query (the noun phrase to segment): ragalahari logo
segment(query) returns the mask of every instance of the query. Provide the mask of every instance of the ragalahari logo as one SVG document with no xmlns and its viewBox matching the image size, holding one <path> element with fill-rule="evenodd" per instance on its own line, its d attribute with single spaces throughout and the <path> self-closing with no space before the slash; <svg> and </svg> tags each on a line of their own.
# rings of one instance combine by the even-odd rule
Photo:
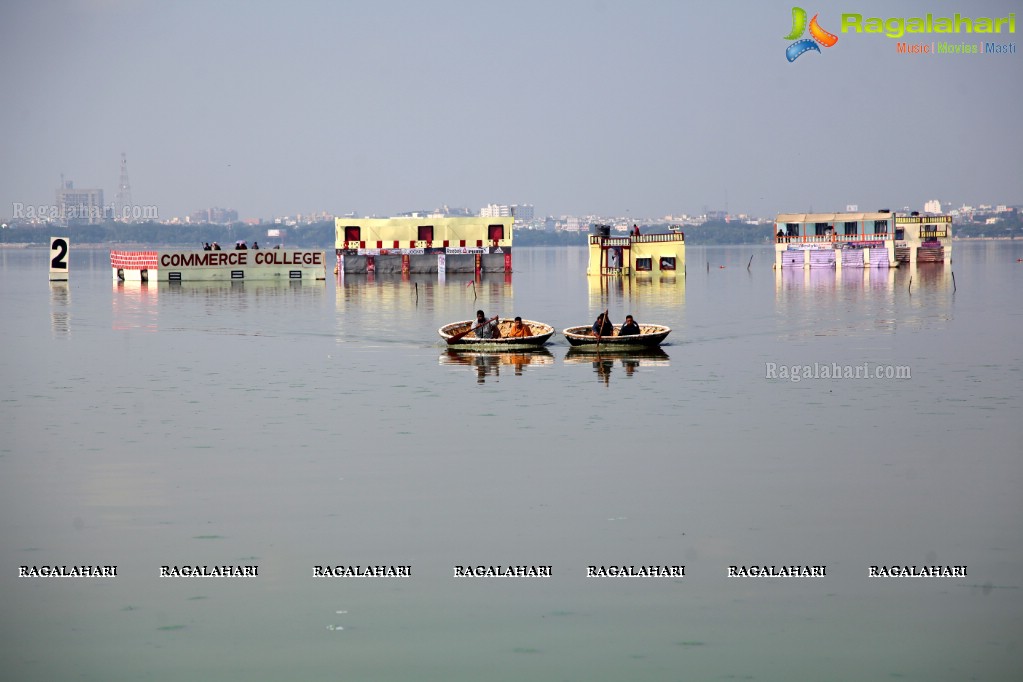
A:
<svg viewBox="0 0 1023 682">
<path fill-rule="evenodd" d="M 789 40 L 796 40 L 785 51 L 787 61 L 792 62 L 807 51 L 814 50 L 820 53 L 819 43 L 825 47 L 833 47 L 838 41 L 838 37 L 821 28 L 817 21 L 819 15 L 815 14 L 809 23 L 809 32 L 812 38 L 806 38 L 800 39 L 807 27 L 807 14 L 805 10 L 799 7 L 792 7 L 792 30 L 784 39 Z"/>
</svg>

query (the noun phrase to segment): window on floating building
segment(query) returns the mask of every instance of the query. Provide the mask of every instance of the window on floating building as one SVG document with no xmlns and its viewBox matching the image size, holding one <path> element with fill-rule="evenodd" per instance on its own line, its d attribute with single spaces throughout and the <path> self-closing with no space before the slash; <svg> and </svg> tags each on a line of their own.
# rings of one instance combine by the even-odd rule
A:
<svg viewBox="0 0 1023 682">
<path fill-rule="evenodd" d="M 796 223 L 786 223 L 786 235 L 791 237 L 792 236 L 799 236 L 799 225 Z"/>
<path fill-rule="evenodd" d="M 888 231 L 888 220 L 874 220 L 874 234 L 886 234 Z"/>
<path fill-rule="evenodd" d="M 499 241 L 504 239 L 504 225 L 488 225 L 488 239 L 492 241 Z"/>
<path fill-rule="evenodd" d="M 637 258 L 635 262 L 636 262 L 636 271 L 652 271 L 652 258 L 647 257 L 645 258 Z"/>
<path fill-rule="evenodd" d="M 662 256 L 659 260 L 659 266 L 660 270 L 665 271 L 665 270 L 672 271 L 676 270 L 676 257 Z"/>
<path fill-rule="evenodd" d="M 823 222 L 815 223 L 815 236 L 822 236 L 826 235 L 828 230 L 830 226 L 829 223 Z"/>
<path fill-rule="evenodd" d="M 357 226 L 347 226 L 344 228 L 345 242 L 356 242 L 361 241 L 361 228 Z"/>
<path fill-rule="evenodd" d="M 858 234 L 858 223 L 853 221 L 854 222 L 844 222 L 844 235 L 854 235 Z"/>
<path fill-rule="evenodd" d="M 434 230 L 433 226 L 418 226 L 418 232 L 417 237 L 418 241 L 432 242 L 434 237 Z"/>
</svg>

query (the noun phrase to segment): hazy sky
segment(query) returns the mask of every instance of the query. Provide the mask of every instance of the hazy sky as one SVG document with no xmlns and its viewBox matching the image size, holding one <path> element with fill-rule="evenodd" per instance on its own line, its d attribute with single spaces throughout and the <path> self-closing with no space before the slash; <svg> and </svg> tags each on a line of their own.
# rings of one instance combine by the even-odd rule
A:
<svg viewBox="0 0 1023 682">
<path fill-rule="evenodd" d="M 898 55 L 894 38 L 839 32 L 843 12 L 886 17 L 954 14 L 1003 17 L 1014 11 L 1023 30 L 1023 1 L 803 2 L 802 6 L 840 39 L 836 46 L 786 61 L 792 2 L 693 2 L 662 0 L 471 0 L 223 2 L 101 0 L 0 2 L 0 126 L 0 216 L 11 215 L 14 203 L 51 205 L 62 173 L 78 187 L 101 187 L 109 204 L 117 193 L 121 151 L 127 154 L 134 204 L 157 206 L 161 220 L 213 206 L 235 208 L 243 218 L 321 211 L 367 215 L 450 206 L 478 209 L 489 203 L 534 203 L 538 215 L 588 214 L 651 216 L 716 209 L 765 215 L 793 211 L 920 207 L 928 199 L 959 203 L 1023 203 L 1023 40 L 1006 32 L 993 40 L 1018 44 L 1016 55 Z M 986 36 L 962 33 L 947 39 L 975 44 Z M 940 34 L 906 37 L 928 44 Z"/>
</svg>

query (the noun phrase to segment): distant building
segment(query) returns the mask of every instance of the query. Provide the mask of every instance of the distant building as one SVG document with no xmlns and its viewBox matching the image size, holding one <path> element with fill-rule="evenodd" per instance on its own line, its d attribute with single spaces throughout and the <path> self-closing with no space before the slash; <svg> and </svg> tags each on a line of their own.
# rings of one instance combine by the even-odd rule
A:
<svg viewBox="0 0 1023 682">
<path fill-rule="evenodd" d="M 229 224 L 237 222 L 239 219 L 237 210 L 215 207 L 194 212 L 189 217 L 189 222 L 199 224 L 205 223 L 216 224 Z"/>
<path fill-rule="evenodd" d="M 924 212 L 932 214 L 941 214 L 941 202 L 938 200 L 930 200 L 924 204 Z"/>
<path fill-rule="evenodd" d="M 516 221 L 517 222 L 528 222 L 534 220 L 535 212 L 534 205 L 512 205 L 512 214 Z"/>
<path fill-rule="evenodd" d="M 563 219 L 561 229 L 564 231 L 568 231 L 575 232 L 584 231 L 589 230 L 588 223 L 582 221 L 579 217 L 569 216 Z"/>
<path fill-rule="evenodd" d="M 58 208 L 60 221 L 67 226 L 101 223 L 104 219 L 104 202 L 102 189 L 75 189 L 71 180 L 65 182 L 62 177 L 62 185 L 56 192 L 56 204 Z"/>
<path fill-rule="evenodd" d="M 447 205 L 444 205 L 436 210 L 431 214 L 436 216 L 457 217 L 472 217 L 475 215 L 473 211 L 467 208 L 459 207 L 451 207 Z"/>
<path fill-rule="evenodd" d="M 516 222 L 522 223 L 532 221 L 535 213 L 533 205 L 504 205 L 490 204 L 480 210 L 480 217 L 513 217 Z"/>
</svg>

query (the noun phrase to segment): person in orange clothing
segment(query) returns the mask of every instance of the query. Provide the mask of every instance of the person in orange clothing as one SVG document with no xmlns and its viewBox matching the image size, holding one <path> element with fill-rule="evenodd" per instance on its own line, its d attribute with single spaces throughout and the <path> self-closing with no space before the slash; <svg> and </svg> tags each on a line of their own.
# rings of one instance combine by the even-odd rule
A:
<svg viewBox="0 0 1023 682">
<path fill-rule="evenodd" d="M 519 338 L 531 336 L 533 335 L 531 328 L 523 323 L 521 317 L 515 316 L 512 327 L 508 335 L 511 338 Z"/>
</svg>

